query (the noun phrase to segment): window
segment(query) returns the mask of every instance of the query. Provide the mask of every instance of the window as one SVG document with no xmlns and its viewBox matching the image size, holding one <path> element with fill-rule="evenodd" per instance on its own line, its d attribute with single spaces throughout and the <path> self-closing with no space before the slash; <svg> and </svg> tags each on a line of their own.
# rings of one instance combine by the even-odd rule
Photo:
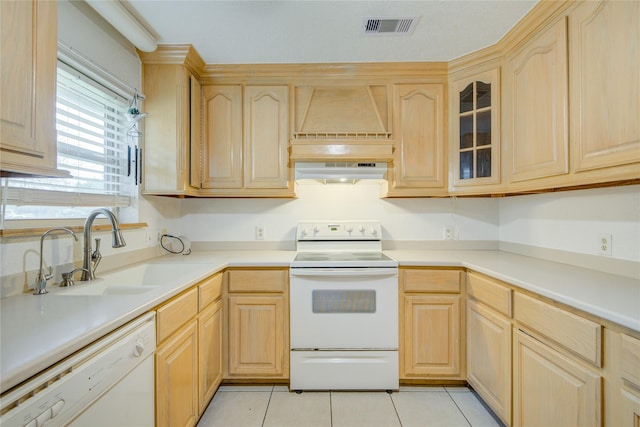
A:
<svg viewBox="0 0 640 427">
<path fill-rule="evenodd" d="M 3 178 L 2 194 L 4 219 L 32 219 L 85 217 L 88 212 L 96 206 L 118 208 L 132 206 L 135 196 L 135 184 L 131 161 L 132 153 L 136 152 L 138 140 L 127 133 L 131 125 L 125 117 L 128 106 L 127 100 L 65 64 L 59 61 L 57 76 L 56 126 L 57 130 L 57 169 L 69 171 L 70 178 Z"/>
</svg>

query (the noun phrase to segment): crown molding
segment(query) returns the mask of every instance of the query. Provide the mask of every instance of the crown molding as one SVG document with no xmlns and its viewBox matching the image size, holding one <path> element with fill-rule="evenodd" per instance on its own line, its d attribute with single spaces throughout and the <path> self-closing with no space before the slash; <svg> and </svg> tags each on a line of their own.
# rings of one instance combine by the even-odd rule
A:
<svg viewBox="0 0 640 427">
<path fill-rule="evenodd" d="M 190 44 L 169 44 L 165 45 L 159 45 L 155 51 L 149 52 L 137 51 L 143 64 L 155 64 L 178 65 L 184 65 L 194 74 L 198 77 L 200 77 L 206 65 L 203 59 L 194 47 Z"/>
</svg>

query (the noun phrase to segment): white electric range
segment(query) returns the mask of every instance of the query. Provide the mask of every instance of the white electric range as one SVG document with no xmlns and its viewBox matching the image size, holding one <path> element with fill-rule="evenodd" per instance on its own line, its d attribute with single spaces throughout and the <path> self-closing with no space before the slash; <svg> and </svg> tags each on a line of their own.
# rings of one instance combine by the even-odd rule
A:
<svg viewBox="0 0 640 427">
<path fill-rule="evenodd" d="M 301 221 L 297 228 L 297 254 L 290 267 L 290 390 L 397 390 L 399 385 L 398 370 L 398 262 L 382 253 L 382 227 L 378 221 Z"/>
</svg>

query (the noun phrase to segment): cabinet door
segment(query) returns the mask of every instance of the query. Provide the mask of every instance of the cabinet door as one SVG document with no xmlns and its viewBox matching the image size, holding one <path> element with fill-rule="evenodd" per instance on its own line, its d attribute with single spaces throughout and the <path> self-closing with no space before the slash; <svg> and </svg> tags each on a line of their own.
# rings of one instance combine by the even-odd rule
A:
<svg viewBox="0 0 640 427">
<path fill-rule="evenodd" d="M 55 116 L 56 95 L 57 9 L 56 1 L 1 1 L 0 6 L 0 47 L 2 54 L 0 65 L 0 145 L 0 169 L 4 172 L 12 172 L 43 175 L 61 175 L 56 170 L 57 163 Z"/>
<path fill-rule="evenodd" d="M 589 1 L 580 3 L 570 15 L 570 60 L 572 147 L 573 170 L 584 170 L 636 162 L 640 161 L 640 67 L 640 1 Z"/>
<path fill-rule="evenodd" d="M 514 395 L 513 426 L 545 426 L 549 427 L 580 426 L 601 426 L 601 377 L 587 369 L 572 359 L 558 352 L 521 331 L 514 331 L 513 380 Z"/>
<path fill-rule="evenodd" d="M 468 299 L 467 306 L 467 377 L 468 381 L 483 399 L 508 426 L 511 422 L 511 352 L 512 348 L 511 335 L 511 325 L 508 320 L 489 309 Z"/>
<path fill-rule="evenodd" d="M 499 101 L 500 97 L 499 84 L 499 73 L 498 68 L 454 82 L 452 97 L 453 110 L 451 116 L 453 123 L 452 132 L 453 176 L 454 186 L 472 186 L 499 183 L 499 141 L 500 135 L 499 120 L 500 116 Z"/>
<path fill-rule="evenodd" d="M 511 174 L 511 182 L 547 177 L 568 173 L 568 110 L 567 41 L 566 20 L 562 19 L 530 42 L 509 60 L 510 71 L 512 83 L 511 104 L 512 131 L 511 146 L 512 153 Z"/>
<path fill-rule="evenodd" d="M 636 427 L 640 426 L 640 394 L 630 389 L 623 389 L 621 390 L 622 410 L 622 423 L 619 427 Z"/>
<path fill-rule="evenodd" d="M 417 189 L 445 189 L 444 156 L 444 84 L 433 84 L 405 85 L 394 85 L 394 134 L 395 144 L 393 168 L 390 179 L 390 195 L 396 192 L 400 195 L 404 190 Z"/>
<path fill-rule="evenodd" d="M 285 370 L 285 350 L 288 355 L 288 349 L 285 349 L 285 301 L 283 296 L 247 296 L 230 295 L 228 299 L 229 314 L 228 321 L 229 346 L 228 351 L 229 376 L 247 376 L 252 378 L 269 377 L 285 377 L 289 374 Z"/>
<path fill-rule="evenodd" d="M 404 330 L 401 340 L 401 378 L 432 377 L 444 376 L 448 377 L 460 375 L 460 299 L 460 295 L 405 295 L 404 300 L 403 314 Z"/>
<path fill-rule="evenodd" d="M 192 192 L 190 174 L 191 164 L 190 160 L 191 132 L 191 75 L 184 65 L 143 63 L 143 89 L 145 94 L 144 109 L 148 114 L 143 121 L 145 143 L 143 151 L 144 159 L 142 186 L 144 194 L 183 195 Z"/>
<path fill-rule="evenodd" d="M 245 188 L 265 188 L 276 189 L 289 187 L 288 156 L 289 130 L 289 111 L 288 86 L 246 86 L 244 97 L 244 152 L 245 156 L 244 181 Z"/>
<path fill-rule="evenodd" d="M 194 426 L 198 418 L 198 358 L 197 343 L 198 337 L 196 320 L 192 320 L 184 328 L 177 332 L 156 350 L 156 426 L 177 427 Z"/>
<path fill-rule="evenodd" d="M 202 413 L 215 393 L 222 380 L 222 300 L 210 305 L 198 315 L 199 353 L 199 393 L 200 413 Z"/>
<path fill-rule="evenodd" d="M 200 83 L 195 76 L 191 75 L 190 78 L 190 171 L 189 175 L 190 179 L 190 185 L 195 188 L 200 188 L 202 179 L 201 178 L 202 161 L 201 157 L 202 143 L 201 130 L 202 132 L 202 91 Z"/>
<path fill-rule="evenodd" d="M 203 105 L 203 122 L 202 171 L 202 188 L 227 188 L 238 189 L 242 188 L 243 161 L 242 140 L 242 87 L 238 85 L 228 86 L 202 86 Z"/>
</svg>

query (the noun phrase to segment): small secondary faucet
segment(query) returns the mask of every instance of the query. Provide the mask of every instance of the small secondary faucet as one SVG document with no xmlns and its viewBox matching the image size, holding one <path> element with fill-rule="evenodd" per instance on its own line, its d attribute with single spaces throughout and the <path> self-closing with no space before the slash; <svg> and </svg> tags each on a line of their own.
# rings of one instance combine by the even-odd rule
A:
<svg viewBox="0 0 640 427">
<path fill-rule="evenodd" d="M 92 211 L 88 216 L 85 222 L 83 234 L 84 234 L 84 250 L 81 281 L 89 281 L 95 279 L 95 271 L 102 257 L 99 249 L 100 239 L 96 239 L 96 249 L 92 253 L 91 230 L 93 222 L 98 215 L 103 214 L 110 221 L 112 229 L 112 247 L 117 248 L 124 247 L 126 244 L 119 228 L 118 222 L 115 216 L 109 209 L 99 208 Z"/>
<path fill-rule="evenodd" d="M 51 266 L 49 266 L 49 272 L 45 273 L 44 269 L 43 252 L 43 243 L 45 238 L 51 233 L 55 231 L 63 231 L 71 234 L 76 241 L 78 240 L 77 237 L 73 231 L 67 228 L 61 227 L 56 227 L 48 230 L 43 233 L 40 240 L 40 263 L 39 272 L 36 281 L 34 295 L 40 295 L 48 293 L 46 287 L 47 281 L 53 277 L 53 270 Z"/>
</svg>

